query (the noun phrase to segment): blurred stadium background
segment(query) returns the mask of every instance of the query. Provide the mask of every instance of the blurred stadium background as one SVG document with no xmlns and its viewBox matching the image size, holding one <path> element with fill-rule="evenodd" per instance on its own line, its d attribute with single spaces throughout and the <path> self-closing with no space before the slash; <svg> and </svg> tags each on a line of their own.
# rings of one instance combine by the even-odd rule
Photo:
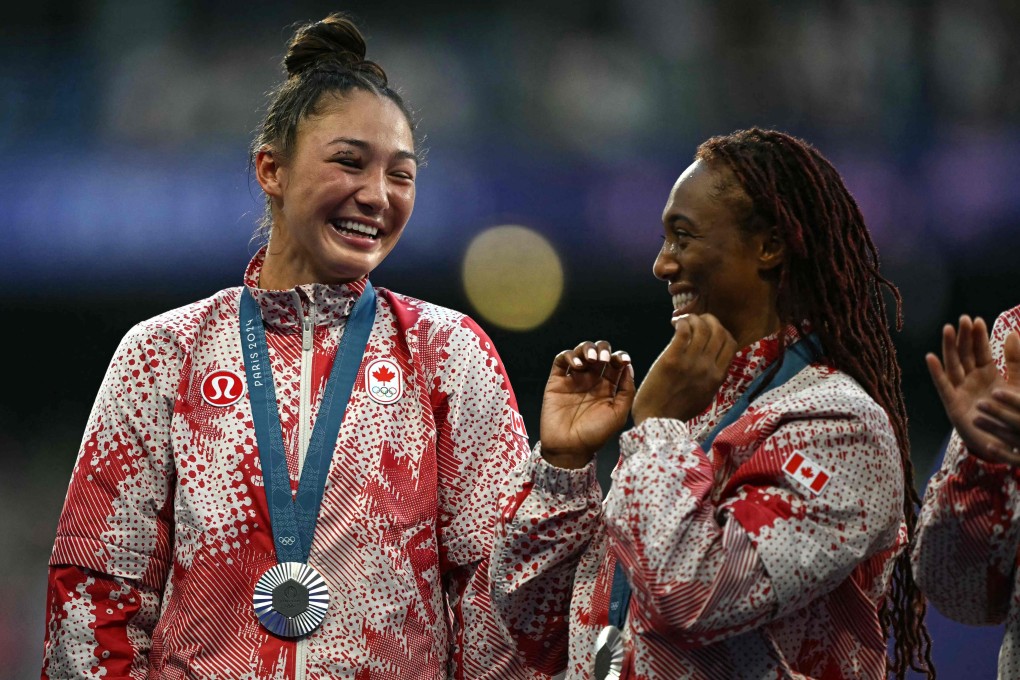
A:
<svg viewBox="0 0 1020 680">
<path fill-rule="evenodd" d="M 265 4 L 187 0 L 37 0 L 7 5 L 0 26 L 0 270 L 9 376 L 0 403 L 0 660 L 0 677 L 37 678 L 43 633 L 46 562 L 81 433 L 103 373 L 120 337 L 135 322 L 240 282 L 263 201 L 247 170 L 247 147 L 294 23 L 344 8 L 358 17 L 369 38 L 369 57 L 380 62 L 419 114 L 429 162 L 419 176 L 417 207 L 402 242 L 372 279 L 380 285 L 471 313 L 491 335 L 507 366 L 533 441 L 537 439 L 541 390 L 553 355 L 581 339 L 604 338 L 631 352 L 640 378 L 669 337 L 670 300 L 650 270 L 659 242 L 659 217 L 671 184 L 706 137 L 753 125 L 782 128 L 811 140 L 834 162 L 860 203 L 883 256 L 884 270 L 903 292 L 905 328 L 897 335 L 920 489 L 948 427 L 924 368 L 923 354 L 938 347 L 939 326 L 965 312 L 989 318 L 1020 301 L 1017 264 L 1020 242 L 1020 4 L 1009 0 L 933 1 L 574 0 L 570 2 L 293 2 Z M 992 677 L 1001 628 L 967 629 L 931 616 L 942 677 Z M 600 453 L 605 480 L 617 453 L 614 448 Z"/>
</svg>

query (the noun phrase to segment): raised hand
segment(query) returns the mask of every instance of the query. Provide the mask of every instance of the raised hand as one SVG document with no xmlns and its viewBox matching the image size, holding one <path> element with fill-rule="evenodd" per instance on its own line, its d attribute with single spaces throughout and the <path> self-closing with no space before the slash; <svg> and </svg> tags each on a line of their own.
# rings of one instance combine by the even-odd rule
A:
<svg viewBox="0 0 1020 680">
<path fill-rule="evenodd" d="M 673 338 L 654 363 L 634 399 L 633 416 L 635 425 L 650 417 L 660 417 L 688 420 L 708 407 L 725 378 L 727 370 L 738 348 L 736 341 L 712 314 L 689 314 L 674 319 L 675 331 Z"/>
<path fill-rule="evenodd" d="M 560 352 L 554 360 L 543 398 L 540 426 L 540 437 L 543 457 L 551 464 L 565 468 L 580 468 L 585 466 L 605 443 L 624 426 L 634 395 L 634 374 L 628 353 L 620 351 L 614 352 L 608 342 L 581 342 L 573 349 Z"/>
<path fill-rule="evenodd" d="M 1020 454 L 1014 444 L 1007 443 L 1000 436 L 1011 431 L 1008 424 L 1011 396 L 1020 384 L 1020 338 L 1007 339 L 1011 361 L 1018 367 L 1011 372 L 1014 384 L 1010 385 L 997 369 L 990 348 L 987 326 L 981 317 L 974 320 L 965 315 L 960 317 L 958 330 L 948 323 L 943 329 L 942 348 L 942 361 L 933 352 L 926 355 L 926 363 L 949 420 L 960 435 L 970 454 L 992 463 L 1020 464 Z M 1006 396 L 1005 401 L 995 398 L 995 393 Z"/>
<path fill-rule="evenodd" d="M 1020 451 L 1020 334 L 1014 331 L 1007 336 L 1003 348 L 1006 371 L 1006 384 L 992 389 L 991 398 L 983 398 L 976 403 L 980 414 L 974 418 L 974 425 L 997 440 L 991 443 L 996 457 L 1016 457 Z"/>
</svg>

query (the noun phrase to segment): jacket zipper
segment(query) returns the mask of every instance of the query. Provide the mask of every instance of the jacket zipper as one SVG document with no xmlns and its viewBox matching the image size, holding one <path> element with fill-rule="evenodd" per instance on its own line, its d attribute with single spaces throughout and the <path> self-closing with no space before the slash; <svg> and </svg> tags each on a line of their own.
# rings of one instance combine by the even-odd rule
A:
<svg viewBox="0 0 1020 680">
<path fill-rule="evenodd" d="M 311 431 L 310 419 L 311 403 L 312 366 L 314 353 L 314 321 L 315 315 L 314 304 L 310 299 L 302 323 L 302 341 L 298 431 L 299 435 L 299 455 L 298 470 L 299 478 L 305 462 Z M 308 642 L 305 636 L 296 641 L 295 668 L 295 680 L 304 680 L 306 676 L 307 653 Z"/>
</svg>

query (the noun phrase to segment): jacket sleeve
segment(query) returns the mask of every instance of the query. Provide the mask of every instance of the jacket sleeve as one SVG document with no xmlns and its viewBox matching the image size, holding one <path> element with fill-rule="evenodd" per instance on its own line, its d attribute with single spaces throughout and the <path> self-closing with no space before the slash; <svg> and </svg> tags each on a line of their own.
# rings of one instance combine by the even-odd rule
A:
<svg viewBox="0 0 1020 680">
<path fill-rule="evenodd" d="M 667 635 L 680 646 L 701 646 L 751 630 L 799 608 L 837 588 L 865 560 L 884 551 L 896 552 L 903 545 L 902 470 L 893 434 L 883 411 L 875 404 L 863 418 L 844 415 L 821 416 L 810 413 L 779 422 L 774 431 L 758 438 L 724 489 L 715 488 L 713 464 L 691 437 L 684 422 L 651 418 L 621 437 L 622 460 L 606 500 L 606 531 L 633 587 L 629 619 L 636 631 Z M 749 420 L 747 415 L 718 436 L 712 451 L 723 462 L 734 454 L 722 452 L 737 447 Z M 816 489 L 783 470 L 795 454 L 816 470 L 801 470 L 815 480 L 824 469 L 828 480 Z"/>
<path fill-rule="evenodd" d="M 170 424 L 183 354 L 171 336 L 137 326 L 123 339 L 113 358 L 89 418 L 60 517 L 49 567 L 46 627 L 42 676 L 56 678 L 102 677 L 109 678 L 145 677 L 151 636 L 157 620 L 161 597 L 171 563 L 173 465 L 170 450 Z"/>
<path fill-rule="evenodd" d="M 991 464 L 969 455 L 958 434 L 954 430 L 940 470 L 929 480 L 920 516 L 912 561 L 915 577 L 926 596 L 947 617 L 967 624 L 996 624 L 1005 621 L 1012 595 L 1017 552 L 1020 547 L 1020 471 L 1006 464 Z M 999 316 L 992 333 L 992 351 L 1000 370 L 1004 371 L 1002 347 L 1006 335 L 1020 326 L 1020 307 Z"/>
<path fill-rule="evenodd" d="M 522 665 L 512 644 L 499 625 L 490 592 L 489 566 L 497 515 L 497 499 L 513 468 L 528 454 L 528 440 L 509 381 L 496 351 L 486 334 L 470 318 L 464 317 L 448 339 L 432 384 L 433 411 L 436 423 L 439 509 L 438 532 L 441 571 L 452 620 L 452 633 L 450 678 L 526 678 L 537 677 Z"/>
<path fill-rule="evenodd" d="M 568 663 L 569 615 L 575 574 L 581 557 L 589 545 L 601 519 L 602 493 L 596 478 L 594 461 L 582 470 L 561 469 L 550 465 L 542 458 L 539 444 L 532 455 L 512 472 L 509 485 L 499 501 L 501 512 L 490 571 L 495 605 L 502 622 L 528 665 L 550 675 L 562 672 Z"/>
</svg>

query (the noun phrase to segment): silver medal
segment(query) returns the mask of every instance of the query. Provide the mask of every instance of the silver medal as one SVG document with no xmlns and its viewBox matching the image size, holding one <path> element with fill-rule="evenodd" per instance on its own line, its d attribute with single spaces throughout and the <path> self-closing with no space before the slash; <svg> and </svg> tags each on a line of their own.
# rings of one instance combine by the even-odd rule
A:
<svg viewBox="0 0 1020 680">
<path fill-rule="evenodd" d="M 603 628 L 598 635 L 595 645 L 595 680 L 617 680 L 621 677 L 624 657 L 624 644 L 622 632 L 619 628 L 610 625 Z"/>
<path fill-rule="evenodd" d="M 323 621 L 328 608 L 330 597 L 326 581 L 313 567 L 300 562 L 283 562 L 267 570 L 259 579 L 255 587 L 252 600 L 255 613 L 263 627 L 280 637 L 295 638 L 307 635 L 316 629 Z"/>
</svg>

